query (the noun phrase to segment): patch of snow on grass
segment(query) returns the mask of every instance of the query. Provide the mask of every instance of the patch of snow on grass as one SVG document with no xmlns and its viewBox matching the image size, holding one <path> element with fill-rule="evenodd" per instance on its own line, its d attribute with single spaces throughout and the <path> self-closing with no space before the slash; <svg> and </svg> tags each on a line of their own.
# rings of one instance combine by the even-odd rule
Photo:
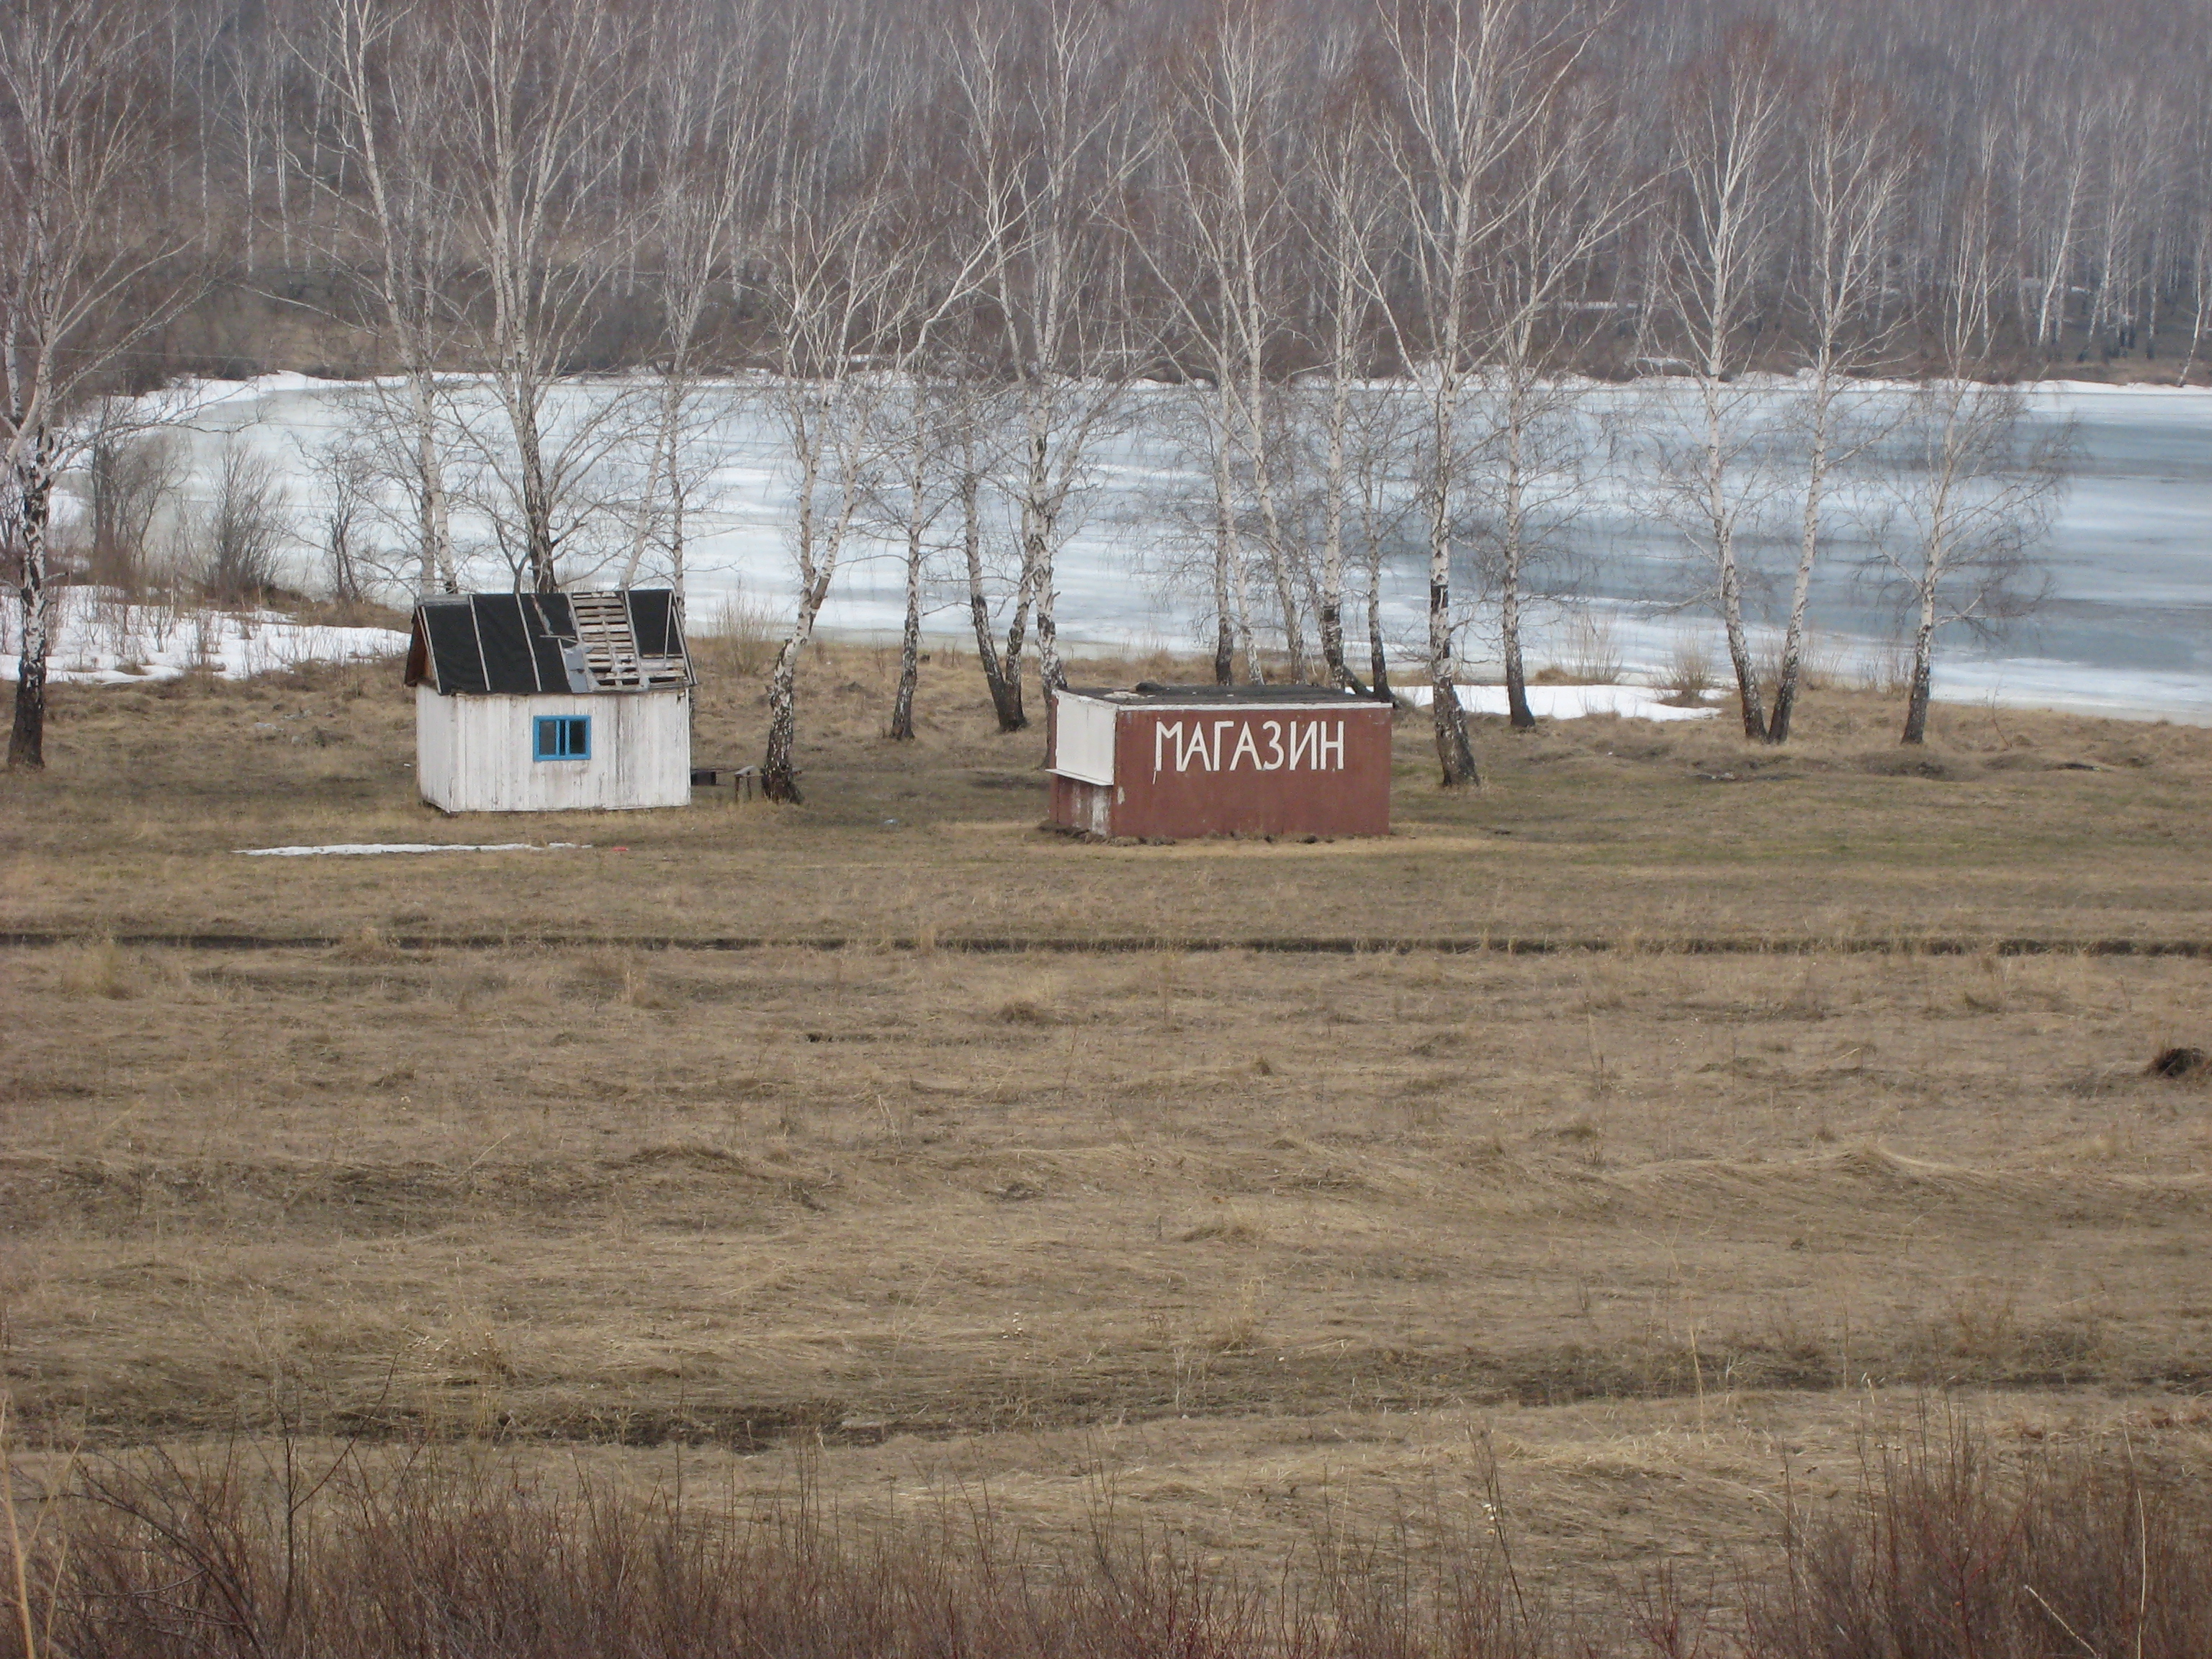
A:
<svg viewBox="0 0 2212 1659">
<path fill-rule="evenodd" d="M 1648 688 L 1620 684 L 1530 685 L 1526 691 L 1531 713 L 1538 719 L 1572 720 L 1598 714 L 1659 721 L 1709 718 L 1717 711 L 1711 708 L 1677 707 L 1662 701 L 1659 693 Z M 1462 685 L 1456 688 L 1462 708 L 1471 714 L 1503 716 L 1510 712 L 1504 686 Z M 1417 708 L 1427 708 L 1432 703 L 1432 687 L 1414 685 L 1401 693 Z"/>
<path fill-rule="evenodd" d="M 392 629 L 307 624 L 270 611 L 234 613 L 159 602 L 128 603 L 111 589 L 68 586 L 51 590 L 54 630 L 47 666 L 50 683 L 126 684 L 174 678 L 198 669 L 233 681 L 313 663 L 388 659 L 404 652 L 409 635 Z M 20 617 L 10 609 L 0 640 L 0 678 L 16 679 L 20 672 Z"/>
</svg>

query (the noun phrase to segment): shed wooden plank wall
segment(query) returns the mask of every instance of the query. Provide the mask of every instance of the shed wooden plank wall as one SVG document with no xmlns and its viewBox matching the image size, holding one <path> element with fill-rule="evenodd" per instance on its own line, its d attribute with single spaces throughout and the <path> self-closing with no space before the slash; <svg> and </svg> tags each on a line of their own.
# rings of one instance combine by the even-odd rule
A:
<svg viewBox="0 0 2212 1659">
<path fill-rule="evenodd" d="M 421 685 L 416 702 L 418 784 L 423 799 L 447 811 L 611 810 L 688 805 L 690 800 L 690 693 L 684 690 L 604 696 L 443 696 Z M 592 720 L 590 759 L 580 761 L 533 760 L 535 718 L 586 715 Z"/>
</svg>

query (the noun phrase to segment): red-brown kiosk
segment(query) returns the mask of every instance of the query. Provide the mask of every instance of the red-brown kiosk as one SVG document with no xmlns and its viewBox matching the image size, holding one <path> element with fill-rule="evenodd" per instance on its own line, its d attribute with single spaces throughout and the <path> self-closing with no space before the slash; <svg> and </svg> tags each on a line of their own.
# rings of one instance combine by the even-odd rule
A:
<svg viewBox="0 0 2212 1659">
<path fill-rule="evenodd" d="M 1320 686 L 1164 686 L 1147 684 L 1128 690 L 1070 687 L 1050 703 L 1051 823 L 1063 828 L 1109 837 L 1174 840 L 1213 836 L 1380 836 L 1389 834 L 1392 705 Z"/>
</svg>

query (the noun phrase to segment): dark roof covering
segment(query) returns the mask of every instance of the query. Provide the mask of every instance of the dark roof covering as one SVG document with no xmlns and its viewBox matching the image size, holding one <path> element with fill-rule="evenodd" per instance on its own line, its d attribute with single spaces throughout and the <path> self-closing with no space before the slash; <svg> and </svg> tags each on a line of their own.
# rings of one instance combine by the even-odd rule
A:
<svg viewBox="0 0 2212 1659">
<path fill-rule="evenodd" d="M 631 590 L 625 594 L 637 651 L 643 657 L 686 655 L 673 592 L 667 590 Z"/>
<path fill-rule="evenodd" d="M 1147 681 L 1131 689 L 1080 687 L 1067 687 L 1069 695 L 1104 700 L 1126 706 L 1210 704 L 1241 704 L 1269 706 L 1322 704 L 1329 705 L 1362 700 L 1334 687 L 1312 684 L 1215 684 L 1170 685 Z"/>
<path fill-rule="evenodd" d="M 628 590 L 618 592 L 539 593 L 499 592 L 432 596 L 420 601 L 414 614 L 405 674 L 406 685 L 428 684 L 441 694 L 569 695 L 684 687 L 694 684 L 674 594 L 667 590 Z"/>
</svg>

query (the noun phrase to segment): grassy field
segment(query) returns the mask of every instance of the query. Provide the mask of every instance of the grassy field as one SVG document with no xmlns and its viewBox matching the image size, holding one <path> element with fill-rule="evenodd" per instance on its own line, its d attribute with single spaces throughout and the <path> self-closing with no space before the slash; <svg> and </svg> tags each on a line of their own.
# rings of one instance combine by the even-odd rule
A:
<svg viewBox="0 0 2212 1659">
<path fill-rule="evenodd" d="M 289 1420 L 306 1434 L 498 1439 L 518 1458 L 649 1486 L 674 1477 L 783 1490 L 802 1443 L 826 1487 L 870 1502 L 982 1490 L 1024 1526 L 1079 1530 L 1102 1493 L 1213 1559 L 1278 1560 L 1328 1512 L 1382 1524 L 1430 1501 L 1474 1502 L 1493 1461 L 1534 1563 L 1569 1586 L 1663 1559 L 1714 1565 L 1773 1531 L 1782 1495 L 1847 1496 L 1852 1453 L 1948 1394 L 2008 1446 L 2112 1437 L 2199 1465 L 2212 1455 L 2211 1090 L 2144 1075 L 2160 1048 L 2212 1039 L 2208 817 L 2212 732 L 1946 708 L 1925 756 L 1889 744 L 1893 708 L 1858 693 L 1820 694 L 1790 750 L 1755 753 L 1719 729 L 1577 721 L 1522 738 L 1481 722 L 1491 786 L 1464 798 L 1436 790 L 1419 716 L 1401 720 L 1394 837 L 1372 843 L 1103 847 L 1041 833 L 1040 740 L 993 733 L 969 665 L 931 664 L 917 745 L 880 740 L 890 659 L 848 649 L 810 670 L 804 807 L 449 822 L 413 799 L 410 705 L 382 666 L 258 683 L 57 692 L 47 776 L 0 781 L 0 1368 L 33 1437 L 183 1445 Z M 589 842 L 574 850 L 400 859 L 244 860 L 234 848 L 322 841 Z M 701 699 L 699 760 L 755 758 L 763 710 L 718 675 Z"/>
<path fill-rule="evenodd" d="M 234 848 L 303 842 L 479 838 L 419 803 L 412 788 L 410 706 L 389 668 L 356 667 L 239 687 L 194 684 L 58 692 L 49 775 L 7 781 L 0 811 L 9 853 L 0 920 L 20 931 L 330 936 L 372 926 L 386 934 L 643 939 L 1231 939 L 1894 941 L 1897 938 L 2212 940 L 2203 862 L 2212 740 L 2198 730 L 1947 707 L 1926 753 L 1899 750 L 1892 705 L 1859 694 L 1817 696 L 1800 723 L 1805 739 L 1781 754 L 1748 750 L 1717 720 L 1688 729 L 1600 719 L 1516 738 L 1484 722 L 1492 787 L 1462 798 L 1436 790 L 1422 715 L 1401 718 L 1394 837 L 1318 845 L 1097 848 L 1042 835 L 1041 737 L 995 733 L 972 668 L 939 659 L 927 669 L 916 745 L 881 741 L 896 656 L 849 650 L 816 661 L 805 692 L 804 806 L 500 821 L 500 837 L 594 842 L 552 860 L 416 865 L 241 860 Z M 709 659 L 694 753 L 701 764 L 757 760 L 765 708 Z M 1155 664 L 1092 666 L 1100 679 L 1165 671 Z"/>
</svg>

